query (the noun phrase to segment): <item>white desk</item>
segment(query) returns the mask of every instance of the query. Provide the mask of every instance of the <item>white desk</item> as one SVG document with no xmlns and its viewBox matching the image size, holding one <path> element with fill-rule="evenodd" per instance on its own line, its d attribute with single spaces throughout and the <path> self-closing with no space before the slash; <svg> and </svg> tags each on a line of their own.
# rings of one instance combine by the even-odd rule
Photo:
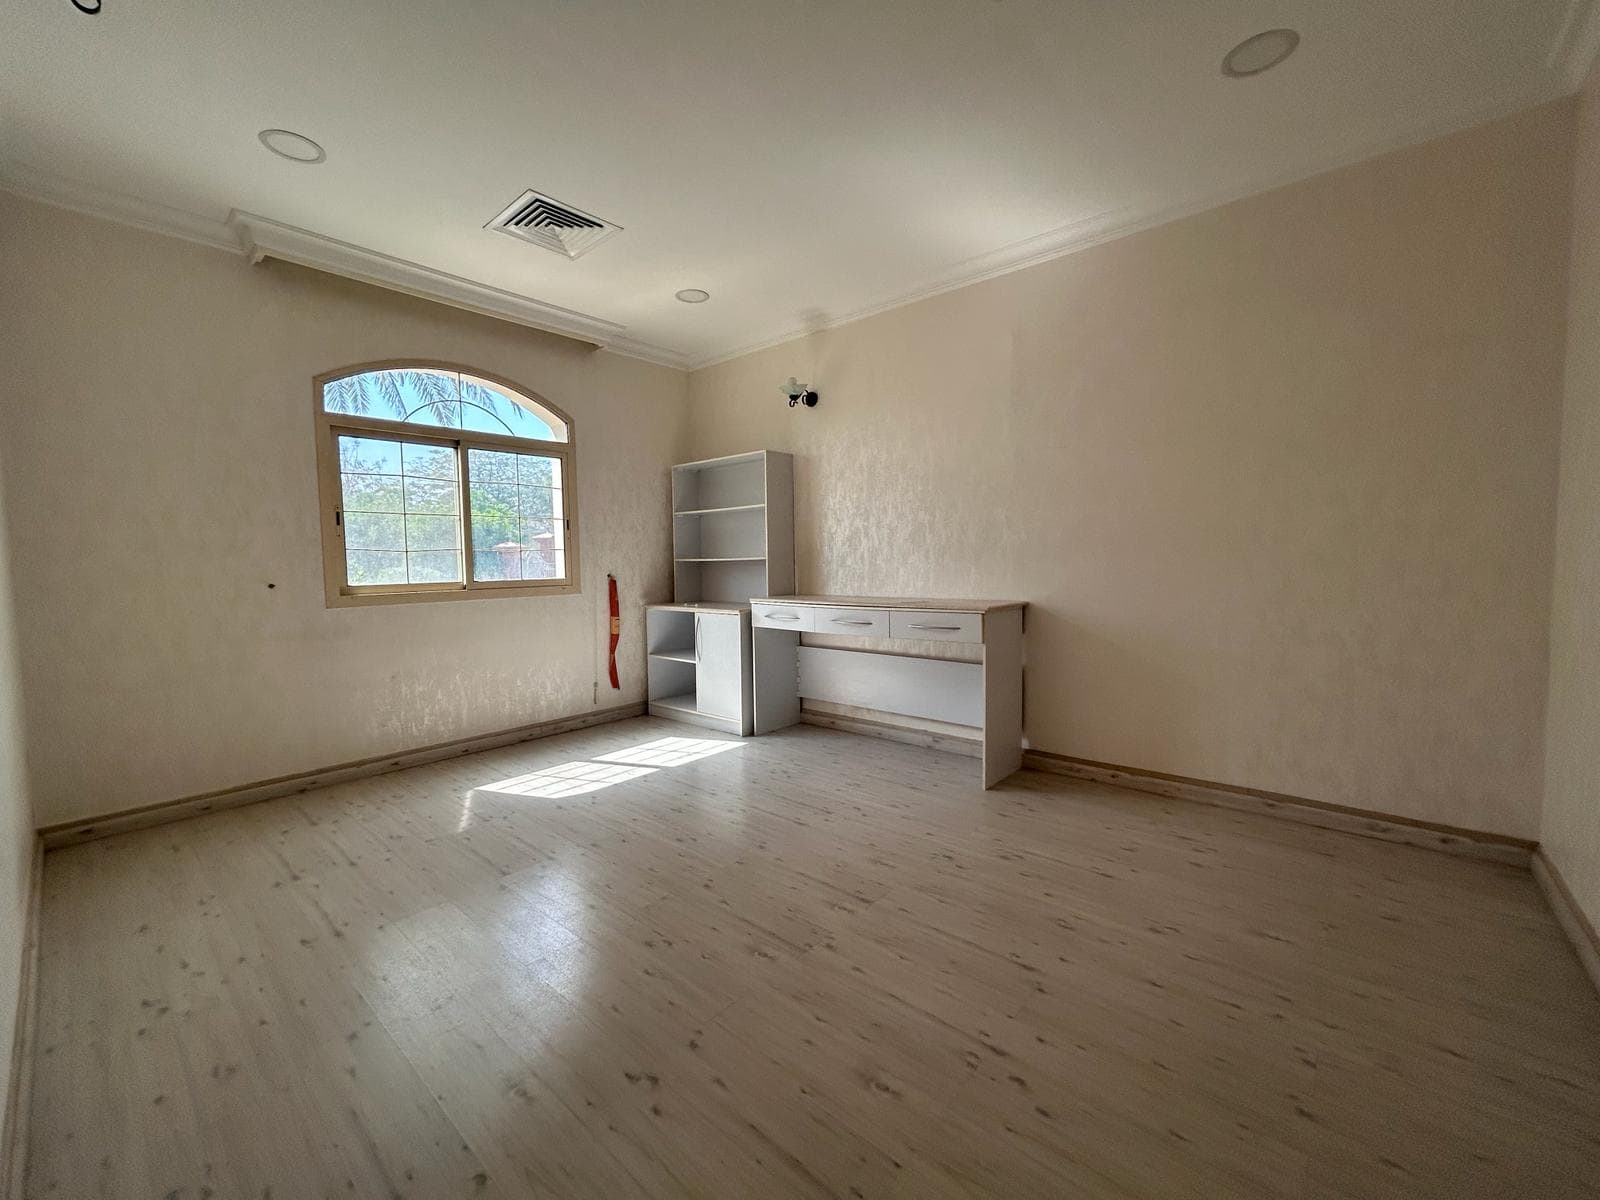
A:
<svg viewBox="0 0 1600 1200">
<path fill-rule="evenodd" d="M 984 785 L 989 788 L 1019 768 L 1022 756 L 1022 663 L 1024 602 L 844 596 L 776 596 L 751 599 L 754 691 L 754 730 L 757 735 L 799 722 L 801 698 L 839 703 L 977 728 L 981 736 Z M 968 662 L 873 651 L 799 645 L 802 633 L 976 644 L 982 647 L 982 662 Z"/>
</svg>

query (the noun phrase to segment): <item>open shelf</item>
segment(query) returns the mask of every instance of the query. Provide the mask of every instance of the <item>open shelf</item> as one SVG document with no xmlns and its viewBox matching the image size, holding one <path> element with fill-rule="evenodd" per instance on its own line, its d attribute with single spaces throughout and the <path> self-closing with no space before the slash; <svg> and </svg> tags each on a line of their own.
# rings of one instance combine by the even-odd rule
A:
<svg viewBox="0 0 1600 1200">
<path fill-rule="evenodd" d="M 676 513 L 723 509 L 744 509 L 764 505 L 766 501 L 767 466 L 765 453 L 757 452 L 693 464 L 684 464 L 673 469 L 673 506 Z"/>
<path fill-rule="evenodd" d="M 692 648 L 685 648 L 680 650 L 676 649 L 650 652 L 650 657 L 684 663 L 693 664 L 698 661 Z"/>
<path fill-rule="evenodd" d="M 698 715 L 697 701 L 695 692 L 691 692 L 671 696 L 651 699 L 649 703 L 652 708 L 660 708 L 678 711 L 693 715 Z"/>
<path fill-rule="evenodd" d="M 672 469 L 674 596 L 676 602 L 748 603 L 752 596 L 782 594 L 793 591 L 794 573 L 792 459 L 787 453 L 756 451 L 676 466 Z M 682 636 L 671 635 L 671 645 L 682 644 Z"/>
<path fill-rule="evenodd" d="M 717 507 L 680 510 L 675 512 L 673 516 L 700 516 L 715 514 L 762 510 L 766 507 L 764 503 L 752 503 Z"/>
</svg>

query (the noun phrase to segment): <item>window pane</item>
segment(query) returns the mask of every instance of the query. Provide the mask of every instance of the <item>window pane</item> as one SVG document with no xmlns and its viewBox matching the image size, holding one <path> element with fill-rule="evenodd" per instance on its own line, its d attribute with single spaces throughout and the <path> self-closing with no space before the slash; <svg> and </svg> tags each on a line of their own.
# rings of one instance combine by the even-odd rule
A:
<svg viewBox="0 0 1600 1200">
<path fill-rule="evenodd" d="M 531 546 L 548 549 L 564 549 L 565 521 L 549 518 L 525 518 L 522 525 L 523 535 Z"/>
<path fill-rule="evenodd" d="M 454 481 L 407 478 L 404 483 L 405 502 L 402 511 L 416 513 L 455 514 L 458 508 L 458 490 Z"/>
<path fill-rule="evenodd" d="M 402 477 L 398 475 L 353 474 L 347 472 L 342 475 L 343 506 L 346 512 L 390 513 L 397 514 L 404 510 Z"/>
<path fill-rule="evenodd" d="M 343 522 L 347 585 L 357 587 L 462 581 L 461 531 L 456 474 L 456 451 L 452 448 L 392 439 L 340 435 L 338 439 L 344 512 Z M 369 467 L 384 468 L 382 473 L 362 469 Z"/>
<path fill-rule="evenodd" d="M 461 582 L 460 555 L 457 550 L 442 551 L 410 552 L 407 556 L 410 583 Z"/>
<path fill-rule="evenodd" d="M 522 557 L 522 578 L 527 580 L 563 579 L 565 571 L 563 551 L 547 549 L 525 551 Z"/>
<path fill-rule="evenodd" d="M 456 551 L 458 547 L 458 522 L 454 516 L 431 515 L 407 515 L 404 519 L 405 524 L 403 548 L 414 553 L 420 551 Z"/>
<path fill-rule="evenodd" d="M 551 441 L 569 441 L 569 432 L 564 422 L 540 403 L 500 385 L 449 370 L 418 366 L 364 372 L 327 382 L 322 389 L 323 410 L 439 428 L 464 429 Z"/>
<path fill-rule="evenodd" d="M 560 460 L 547 456 L 475 449 L 468 449 L 467 461 L 474 552 L 473 577 L 476 581 L 565 579 L 565 527 L 559 490 Z"/>
<path fill-rule="evenodd" d="M 453 482 L 457 480 L 456 465 L 456 452 L 452 447 L 427 444 L 402 443 L 402 472 L 409 478 L 445 480 Z"/>
<path fill-rule="evenodd" d="M 524 455 L 519 457 L 519 482 L 526 486 L 533 486 L 561 488 L 560 470 L 561 464 L 559 459 L 541 456 Z"/>
<path fill-rule="evenodd" d="M 401 452 L 399 443 L 371 438 L 341 437 L 339 445 L 341 471 L 353 473 L 369 473 L 395 475 L 401 472 Z"/>
<path fill-rule="evenodd" d="M 520 491 L 520 510 L 524 520 L 559 518 L 563 517 L 562 494 L 558 489 L 538 487 L 523 487 Z"/>
<path fill-rule="evenodd" d="M 479 483 L 490 483 L 494 482 L 515 484 L 518 479 L 518 455 L 512 452 L 501 452 L 473 449 L 468 453 L 472 481 Z"/>
<path fill-rule="evenodd" d="M 397 513 L 374 513 L 347 511 L 344 518 L 345 544 L 348 549 L 382 551 L 402 551 L 406 549 L 405 518 Z"/>
<path fill-rule="evenodd" d="M 492 549 L 479 549 L 475 547 L 473 579 L 480 582 L 521 578 L 517 573 L 519 565 L 515 557 L 517 551 L 512 551 L 510 557 L 503 553 Z"/>
<path fill-rule="evenodd" d="M 402 584 L 407 582 L 404 552 L 380 552 L 346 549 L 347 579 L 350 586 L 372 586 Z"/>
</svg>

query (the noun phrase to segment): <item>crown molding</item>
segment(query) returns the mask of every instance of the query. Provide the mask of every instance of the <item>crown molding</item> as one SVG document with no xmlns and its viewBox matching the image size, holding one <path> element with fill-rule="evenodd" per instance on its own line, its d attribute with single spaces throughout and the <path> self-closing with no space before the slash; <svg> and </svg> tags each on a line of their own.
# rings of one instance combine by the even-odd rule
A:
<svg viewBox="0 0 1600 1200">
<path fill-rule="evenodd" d="M 623 325 L 536 300 L 254 214 L 234 210 L 226 223 L 253 264 L 276 259 L 575 339 L 601 348 L 623 333 Z"/>
<path fill-rule="evenodd" d="M 253 262 L 274 258 L 584 342 L 613 353 L 676 369 L 687 368 L 687 355 L 624 335 L 625 326 L 496 288 L 237 210 L 221 221 L 38 170 L 13 160 L 0 163 L 0 190 L 47 205 L 248 258 Z"/>
<path fill-rule="evenodd" d="M 226 222 L 237 244 L 254 264 L 272 258 L 584 342 L 609 352 L 663 366 L 686 369 L 686 355 L 626 335 L 624 325 L 521 295 L 236 209 Z"/>
<path fill-rule="evenodd" d="M 656 365 L 685 371 L 689 369 L 690 355 L 624 335 L 613 338 L 600 348 L 607 352 Z"/>
<path fill-rule="evenodd" d="M 889 296 L 839 316 L 788 330 L 726 350 L 690 359 L 688 369 L 692 371 L 707 368 L 1038 265 L 1388 153 L 1524 111 L 1567 94 L 1564 79 L 1553 85 L 1547 80 L 1532 88 L 1519 89 L 1465 112 L 1417 123 L 1400 133 L 1315 159 L 1284 171 L 1257 177 L 1233 188 L 1167 204 L 1132 206 L 1085 218 L 958 263 L 919 288 Z"/>
<path fill-rule="evenodd" d="M 0 163 L 0 188 L 39 202 L 260 260 L 274 258 L 588 343 L 609 352 L 666 367 L 693 372 L 1053 260 L 1387 153 L 1510 115 L 1568 94 L 1584 83 L 1600 48 L 1600 0 L 1572 0 L 1547 61 L 1547 78 L 1464 111 L 1433 115 L 1392 136 L 1369 141 L 1227 189 L 1167 204 L 1133 206 L 1087 217 L 955 264 L 918 287 L 884 297 L 839 316 L 779 331 L 760 339 L 697 356 L 626 336 L 627 327 L 235 209 L 223 222 L 49 174 L 12 162 Z"/>
<path fill-rule="evenodd" d="M 1570 0 L 1566 16 L 1547 62 L 1548 66 L 1558 73 L 1568 90 L 1575 91 L 1582 88 L 1593 68 L 1600 49 L 1600 4 L 1593 0 Z"/>
<path fill-rule="evenodd" d="M 0 162 L 0 189 L 30 200 L 123 225 L 236 254 L 241 252 L 237 239 L 226 223 L 136 197 L 108 191 L 73 179 L 44 172 L 15 161 Z"/>
</svg>

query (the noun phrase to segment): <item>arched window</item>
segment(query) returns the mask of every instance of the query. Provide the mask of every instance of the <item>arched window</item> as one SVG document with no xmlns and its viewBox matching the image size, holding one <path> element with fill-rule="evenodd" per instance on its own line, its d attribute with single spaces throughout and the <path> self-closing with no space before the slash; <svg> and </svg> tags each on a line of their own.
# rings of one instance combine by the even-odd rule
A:
<svg viewBox="0 0 1600 1200">
<path fill-rule="evenodd" d="M 365 365 L 324 374 L 314 381 L 327 601 L 329 605 L 577 592 L 577 551 L 572 500 L 573 434 L 570 419 L 547 402 L 504 381 L 453 366 L 420 362 Z"/>
</svg>

